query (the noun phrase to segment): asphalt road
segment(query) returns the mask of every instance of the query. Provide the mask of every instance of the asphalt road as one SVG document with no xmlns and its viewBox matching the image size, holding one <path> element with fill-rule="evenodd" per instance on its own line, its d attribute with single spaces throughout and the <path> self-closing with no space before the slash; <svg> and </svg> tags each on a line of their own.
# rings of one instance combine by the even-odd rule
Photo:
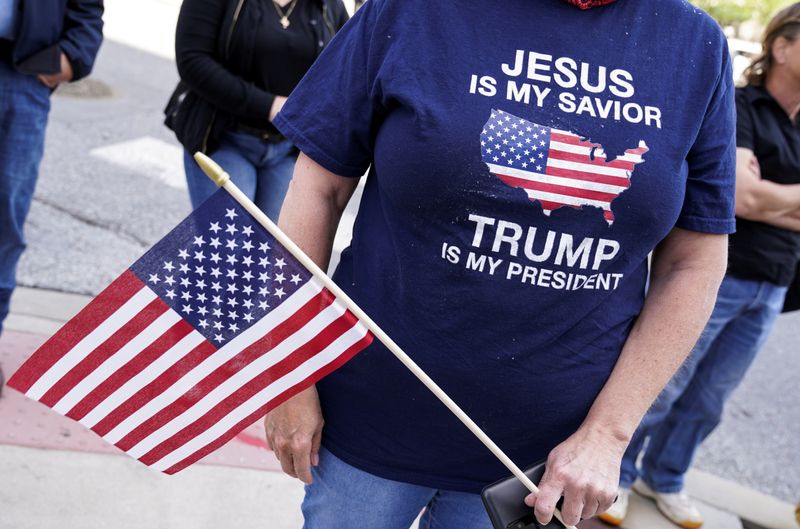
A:
<svg viewBox="0 0 800 529">
<path fill-rule="evenodd" d="M 178 78 L 172 61 L 109 41 L 103 45 L 93 79 L 98 84 L 74 87 L 71 92 L 103 92 L 97 88 L 109 87 L 111 97 L 90 97 L 57 93 L 54 97 L 40 179 L 27 227 L 29 247 L 19 266 L 19 284 L 80 293 L 97 293 L 189 212 L 189 202 L 182 181 L 181 152 L 170 133 L 162 124 L 162 109 Z M 781 317 L 771 337 L 748 376 L 729 403 L 723 425 L 706 441 L 697 458 L 697 467 L 793 502 L 800 496 L 800 314 Z"/>
</svg>

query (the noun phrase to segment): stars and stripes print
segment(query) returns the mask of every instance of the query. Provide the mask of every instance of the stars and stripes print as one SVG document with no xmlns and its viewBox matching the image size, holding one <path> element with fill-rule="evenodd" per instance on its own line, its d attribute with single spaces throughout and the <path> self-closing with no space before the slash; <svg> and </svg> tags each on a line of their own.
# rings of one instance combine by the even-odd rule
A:
<svg viewBox="0 0 800 529">
<path fill-rule="evenodd" d="M 372 341 L 372 336 L 362 324 L 224 190 L 220 190 L 135 263 L 37 351 L 10 379 L 9 386 L 77 421 L 147 465 L 170 474 L 179 471 L 221 446 L 272 408 L 339 367 Z"/>
<path fill-rule="evenodd" d="M 608 161 L 601 145 L 587 141 L 577 134 L 540 125 L 499 110 L 493 110 L 481 134 L 482 158 L 492 173 L 509 186 L 524 189 L 530 200 L 539 202 L 545 214 L 549 215 L 557 208 L 566 206 L 576 208 L 592 206 L 602 209 L 606 221 L 611 225 L 615 218 L 610 204 L 623 192 L 630 187 L 631 177 L 636 165 L 644 161 L 643 156 L 649 150 L 642 140 L 636 148 L 626 150 L 623 155 Z"/>
</svg>

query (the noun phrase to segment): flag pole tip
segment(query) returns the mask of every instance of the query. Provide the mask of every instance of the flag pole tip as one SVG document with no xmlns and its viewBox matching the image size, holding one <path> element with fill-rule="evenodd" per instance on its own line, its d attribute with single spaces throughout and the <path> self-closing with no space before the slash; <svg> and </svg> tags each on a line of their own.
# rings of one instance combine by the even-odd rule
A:
<svg viewBox="0 0 800 529">
<path fill-rule="evenodd" d="M 217 186 L 222 187 L 230 180 L 230 175 L 222 169 L 222 167 L 209 157 L 201 152 L 196 152 L 193 157 L 195 161 L 203 171 Z"/>
</svg>

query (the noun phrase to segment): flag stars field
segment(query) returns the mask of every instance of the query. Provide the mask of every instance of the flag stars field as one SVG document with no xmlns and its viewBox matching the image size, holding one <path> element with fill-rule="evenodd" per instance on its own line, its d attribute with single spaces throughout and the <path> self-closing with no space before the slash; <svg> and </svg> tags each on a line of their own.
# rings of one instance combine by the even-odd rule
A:
<svg viewBox="0 0 800 529">
<path fill-rule="evenodd" d="M 180 301 L 180 305 L 173 307 L 191 321 L 193 316 L 199 318 L 192 323 L 202 332 L 212 327 L 216 332 L 205 336 L 217 343 L 230 340 L 244 328 L 240 325 L 215 325 L 216 321 L 225 317 L 223 312 L 217 309 L 211 310 L 204 305 L 209 302 L 216 307 L 223 305 L 229 309 L 240 307 L 248 311 L 248 317 L 241 320 L 248 324 L 259 319 L 270 307 L 267 301 L 269 297 L 280 300 L 288 296 L 304 281 L 299 270 L 288 275 L 282 271 L 288 265 L 283 253 L 274 254 L 271 243 L 258 232 L 232 208 L 226 208 L 223 218 L 209 220 L 203 233 L 192 235 L 184 244 L 174 248 L 173 255 L 177 260 L 167 258 L 159 261 L 160 268 L 167 273 L 178 272 L 177 279 L 172 275 L 161 277 L 157 272 L 148 275 L 150 285 L 169 302 Z M 266 285 L 270 282 L 283 286 L 287 281 L 287 277 L 291 277 L 290 288 L 278 288 L 271 291 Z M 214 295 L 210 298 L 201 292 L 208 288 L 216 294 L 224 292 L 227 296 Z M 231 310 L 226 314 L 229 319 L 237 319 L 243 316 Z M 203 250 L 207 245 L 211 251 L 224 246 L 224 253 Z M 256 303 L 249 298 L 257 294 L 263 301 Z M 208 267 L 201 265 L 207 259 L 213 266 Z M 204 280 L 205 274 L 214 279 L 208 283 Z M 260 271 L 249 270 L 258 263 Z M 193 267 L 186 264 L 190 259 L 196 263 Z M 176 282 L 180 287 L 180 292 L 173 289 Z M 226 236 L 221 238 L 218 232 L 224 232 Z M 190 252 L 186 245 L 196 248 Z M 278 272 L 272 275 L 272 268 Z"/>
</svg>

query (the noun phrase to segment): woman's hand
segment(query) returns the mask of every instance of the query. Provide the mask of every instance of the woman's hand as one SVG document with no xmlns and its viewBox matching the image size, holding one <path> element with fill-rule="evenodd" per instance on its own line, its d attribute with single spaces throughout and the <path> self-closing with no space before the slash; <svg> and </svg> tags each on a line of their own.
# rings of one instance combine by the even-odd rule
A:
<svg viewBox="0 0 800 529">
<path fill-rule="evenodd" d="M 267 414 L 264 421 L 266 439 L 279 461 L 284 472 L 308 484 L 312 482 L 310 467 L 318 465 L 321 434 L 324 423 L 316 388 L 312 386 L 291 398 Z"/>
<path fill-rule="evenodd" d="M 618 491 L 620 465 L 627 443 L 614 436 L 583 427 L 551 451 L 546 464 L 546 470 L 539 484 L 539 491 L 537 495 L 531 494 L 525 498 L 525 502 L 529 507 L 534 507 L 537 520 L 543 525 L 550 522 L 559 499 L 564 496 L 561 512 L 565 525 L 575 525 L 582 519 L 587 519 L 610 508 Z"/>
</svg>

